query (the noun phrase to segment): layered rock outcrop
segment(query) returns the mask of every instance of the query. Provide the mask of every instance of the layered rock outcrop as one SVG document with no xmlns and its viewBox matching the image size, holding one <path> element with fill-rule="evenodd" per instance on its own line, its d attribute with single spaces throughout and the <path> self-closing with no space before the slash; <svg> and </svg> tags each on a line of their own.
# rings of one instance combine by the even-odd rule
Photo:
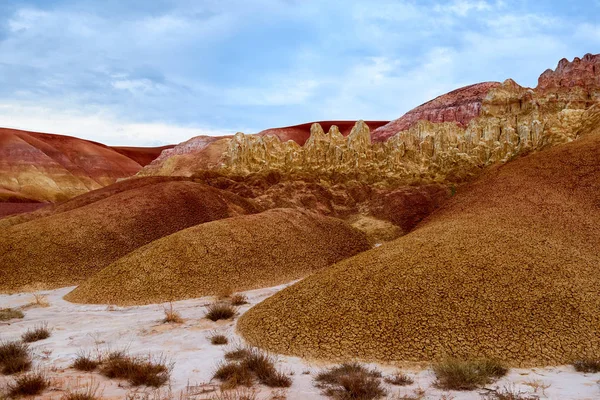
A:
<svg viewBox="0 0 600 400">
<path fill-rule="evenodd" d="M 175 175 L 190 176 L 202 169 L 213 169 L 218 168 L 222 160 L 222 155 L 226 148 L 228 141 L 232 139 L 234 135 L 228 135 L 219 137 L 203 136 L 194 137 L 170 149 L 164 151 L 149 165 L 139 172 L 139 176 L 164 175 Z M 303 146 L 310 136 L 312 122 L 298 125 L 286 127 L 266 129 L 252 136 L 265 137 L 267 142 L 274 137 L 283 142 L 291 141 Z M 355 121 L 323 121 L 318 123 L 328 130 L 334 124 L 343 136 L 349 135 Z M 370 126 L 377 127 L 385 125 L 388 121 L 369 121 Z"/>
<path fill-rule="evenodd" d="M 0 201 L 60 201 L 114 183 L 119 179 L 132 176 L 143 167 L 140 163 L 160 153 L 161 148 L 111 148 L 102 144 L 73 137 L 0 128 Z"/>
<path fill-rule="evenodd" d="M 357 122 L 348 137 L 344 138 L 333 125 L 326 135 L 318 124 L 313 124 L 310 137 L 302 147 L 294 142 L 282 142 L 274 136 L 261 137 L 236 134 L 223 158 L 223 167 L 236 173 L 248 173 L 272 169 L 288 172 L 309 171 L 325 175 L 345 174 L 371 182 L 392 181 L 409 183 L 420 182 L 460 182 L 470 179 L 487 166 L 508 161 L 518 156 L 550 146 L 571 141 L 579 137 L 581 129 L 589 123 L 590 114 L 599 99 L 600 87 L 597 83 L 600 69 L 596 67 L 599 57 L 589 55 L 572 63 L 561 62 L 556 71 L 543 73 L 538 89 L 523 88 L 510 79 L 501 84 L 491 83 L 476 85 L 456 91 L 430 102 L 397 121 L 398 126 L 409 128 L 400 130 L 383 142 L 372 141 L 367 124 L 362 121 Z M 442 122 L 446 111 L 452 115 L 449 122 Z M 472 110 L 471 114 L 459 110 Z"/>
</svg>

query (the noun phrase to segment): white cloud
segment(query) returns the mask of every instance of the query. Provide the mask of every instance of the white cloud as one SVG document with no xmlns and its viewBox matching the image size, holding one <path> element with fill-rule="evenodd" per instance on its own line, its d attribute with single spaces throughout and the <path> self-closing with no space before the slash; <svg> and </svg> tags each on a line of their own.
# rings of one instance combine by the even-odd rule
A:
<svg viewBox="0 0 600 400">
<path fill-rule="evenodd" d="M 478 11 L 478 12 L 491 10 L 495 7 L 503 3 L 498 3 L 494 5 L 488 2 L 481 0 L 477 1 L 467 0 L 456 0 L 448 4 L 438 4 L 434 6 L 434 11 L 446 13 L 451 13 L 463 17 L 467 16 L 471 11 Z"/>
<path fill-rule="evenodd" d="M 221 136 L 231 134 L 233 131 L 210 129 L 199 127 L 180 126 L 163 122 L 152 122 L 142 123 L 120 120 L 104 109 L 85 112 L 78 110 L 59 110 L 48 107 L 25 105 L 4 104 L 0 103 L 0 127 L 69 135 L 95 141 L 109 145 L 148 146 L 154 146 L 180 143 L 194 136 L 203 135 Z"/>
</svg>

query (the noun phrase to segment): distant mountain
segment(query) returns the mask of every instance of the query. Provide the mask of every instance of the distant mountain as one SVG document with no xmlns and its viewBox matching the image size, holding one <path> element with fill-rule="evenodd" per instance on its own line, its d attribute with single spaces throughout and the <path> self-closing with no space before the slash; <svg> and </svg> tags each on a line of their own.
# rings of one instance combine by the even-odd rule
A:
<svg viewBox="0 0 600 400">
<path fill-rule="evenodd" d="M 54 202 L 67 199 L 83 193 L 115 183 L 118 179 L 132 176 L 159 155 L 161 151 L 172 146 L 149 148 L 123 147 L 111 147 L 95 142 L 68 136 L 0 128 L 0 202 Z"/>
</svg>

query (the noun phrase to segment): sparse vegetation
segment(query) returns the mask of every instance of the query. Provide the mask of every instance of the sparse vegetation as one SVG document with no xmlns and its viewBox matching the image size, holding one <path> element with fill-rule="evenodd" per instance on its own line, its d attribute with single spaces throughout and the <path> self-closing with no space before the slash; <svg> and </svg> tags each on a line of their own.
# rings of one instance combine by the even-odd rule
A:
<svg viewBox="0 0 600 400">
<path fill-rule="evenodd" d="M 165 384 L 169 379 L 170 369 L 165 360 L 160 358 L 154 360 L 150 357 L 145 358 L 128 356 L 121 352 L 112 352 L 102 364 L 100 370 L 101 374 L 112 379 L 125 379 L 134 386 L 140 386 L 142 385 L 154 387 L 159 387 Z"/>
<path fill-rule="evenodd" d="M 38 293 L 34 293 L 33 296 L 33 301 L 27 306 L 34 307 L 41 307 L 46 308 L 44 307 L 49 307 L 49 301 L 48 301 L 46 296 L 43 295 Z"/>
<path fill-rule="evenodd" d="M 407 375 L 400 372 L 397 373 L 391 376 L 385 377 L 384 380 L 386 383 L 398 386 L 405 386 L 410 385 L 414 383 L 413 379 Z"/>
<path fill-rule="evenodd" d="M 181 316 L 178 312 L 173 309 L 173 306 L 171 302 L 169 308 L 164 307 L 164 311 L 165 317 L 162 322 L 165 323 L 175 323 L 179 324 L 184 322 Z"/>
<path fill-rule="evenodd" d="M 234 317 L 237 311 L 236 308 L 229 304 L 221 302 L 214 302 L 207 307 L 207 312 L 205 317 L 213 321 L 217 321 L 223 319 L 230 319 Z"/>
<path fill-rule="evenodd" d="M 235 306 L 239 306 L 244 305 L 248 303 L 247 298 L 245 295 L 241 294 L 236 294 L 232 296 L 230 300 L 231 304 Z"/>
<path fill-rule="evenodd" d="M 600 372 L 600 359 L 590 358 L 583 359 L 577 360 L 572 363 L 576 371 L 586 373 L 595 373 Z"/>
<path fill-rule="evenodd" d="M 97 394 L 99 389 L 99 385 L 92 380 L 92 381 L 88 383 L 85 387 L 80 390 L 71 392 L 71 391 L 63 396 L 60 400 L 100 400 L 100 398 Z"/>
<path fill-rule="evenodd" d="M 451 390 L 472 390 L 492 382 L 496 379 L 506 375 L 508 369 L 498 361 L 486 359 L 478 360 L 469 360 L 447 359 L 434 365 L 433 369 L 437 379 L 436 386 L 442 389 Z"/>
<path fill-rule="evenodd" d="M 237 361 L 242 360 L 250 356 L 250 350 L 246 348 L 242 347 L 238 347 L 234 349 L 225 353 L 225 359 L 229 361 Z"/>
<path fill-rule="evenodd" d="M 505 388 L 492 391 L 490 393 L 486 394 L 485 398 L 492 400 L 537 400 L 540 399 L 536 396 L 530 396 L 526 393 L 517 390 L 513 388 L 509 388 L 505 387 Z"/>
<path fill-rule="evenodd" d="M 0 343 L 0 365 L 3 375 L 9 375 L 22 372 L 27 371 L 31 368 L 31 360 L 27 344 L 16 341 L 6 342 Z"/>
<path fill-rule="evenodd" d="M 25 374 L 15 379 L 14 382 L 8 385 L 8 393 L 10 397 L 30 396 L 34 396 L 39 394 L 49 387 L 50 383 L 46 376 L 43 372 L 34 372 Z"/>
<path fill-rule="evenodd" d="M 215 332 L 209 338 L 211 344 L 216 345 L 224 345 L 228 344 L 228 339 L 225 335 L 221 334 L 219 334 Z"/>
<path fill-rule="evenodd" d="M 217 394 L 213 395 L 209 400 L 257 400 L 258 398 L 255 390 L 247 388 L 239 388 L 241 389 L 221 391 Z"/>
<path fill-rule="evenodd" d="M 292 383 L 291 378 L 276 369 L 274 359 L 267 354 L 257 349 L 240 349 L 242 348 L 226 353 L 226 358 L 229 362 L 221 364 L 217 369 L 213 377 L 223 382 L 223 386 L 230 389 L 237 387 L 238 385 L 251 386 L 254 379 L 258 380 L 260 383 L 270 387 L 289 387 Z"/>
<path fill-rule="evenodd" d="M 219 380 L 224 384 L 221 386 L 225 389 L 233 389 L 239 386 L 252 386 L 254 379 L 252 372 L 247 367 L 240 363 L 232 362 L 220 364 L 212 377 Z"/>
<path fill-rule="evenodd" d="M 381 373 L 376 370 L 370 370 L 358 363 L 346 363 L 323 371 L 317 374 L 315 378 L 316 386 L 323 390 L 323 394 L 329 397 L 339 400 L 361 399 L 362 400 L 376 399 L 384 396 L 388 393 L 381 385 Z"/>
<path fill-rule="evenodd" d="M 46 323 L 41 324 L 33 329 L 27 330 L 22 336 L 22 340 L 27 343 L 35 342 L 49 338 L 51 334 L 50 330 L 48 328 Z"/>
<path fill-rule="evenodd" d="M 96 359 L 93 359 L 89 353 L 79 353 L 71 366 L 76 370 L 89 372 L 96 369 L 100 363 L 100 361 Z"/>
<path fill-rule="evenodd" d="M 24 318 L 24 313 L 20 310 L 12 308 L 3 308 L 5 309 L 0 309 L 0 321 L 7 321 L 13 319 L 20 319 Z"/>
</svg>

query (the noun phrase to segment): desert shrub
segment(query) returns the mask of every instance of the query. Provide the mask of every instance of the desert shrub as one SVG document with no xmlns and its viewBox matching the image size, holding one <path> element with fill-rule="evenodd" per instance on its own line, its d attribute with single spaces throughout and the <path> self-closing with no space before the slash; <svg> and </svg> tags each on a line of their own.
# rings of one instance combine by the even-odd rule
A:
<svg viewBox="0 0 600 400">
<path fill-rule="evenodd" d="M 398 386 L 405 386 L 410 385 L 414 383 L 413 379 L 407 375 L 402 373 L 396 373 L 396 374 L 383 378 L 386 383 Z"/>
<path fill-rule="evenodd" d="M 27 344 L 16 341 L 4 342 L 0 343 L 0 366 L 4 375 L 9 375 L 21 372 L 28 371 L 31 367 L 31 360 Z"/>
<path fill-rule="evenodd" d="M 24 313 L 20 310 L 12 308 L 3 308 L 5 309 L 0 309 L 0 321 L 5 321 L 13 319 L 20 319 L 24 318 Z"/>
<path fill-rule="evenodd" d="M 228 339 L 225 335 L 216 333 L 213 333 L 209 338 L 211 344 L 216 345 L 224 345 L 228 344 Z"/>
<path fill-rule="evenodd" d="M 376 399 L 384 396 L 388 393 L 381 385 L 381 372 L 374 370 L 370 370 L 358 363 L 347 363 L 319 372 L 315 378 L 316 386 L 323 390 L 323 394 L 329 397 L 340 400 L 353 399 Z"/>
<path fill-rule="evenodd" d="M 213 376 L 214 379 L 217 379 L 223 382 L 223 388 L 228 389 L 232 389 L 241 386 L 252 386 L 254 379 L 252 372 L 248 367 L 239 363 L 231 362 L 229 363 L 224 363 L 219 365 Z"/>
<path fill-rule="evenodd" d="M 205 317 L 213 321 L 217 321 L 223 319 L 230 319 L 234 317 L 237 311 L 234 307 L 229 304 L 221 302 L 216 302 L 211 304 L 207 308 L 207 312 Z"/>
<path fill-rule="evenodd" d="M 586 373 L 595 373 L 600 372 L 600 359 L 587 358 L 583 359 L 577 360 L 572 363 L 576 371 Z"/>
<path fill-rule="evenodd" d="M 125 379 L 134 386 L 140 386 L 142 385 L 154 387 L 159 387 L 165 384 L 169 380 L 170 370 L 165 360 L 161 358 L 154 360 L 150 357 L 146 358 L 127 356 L 122 354 L 122 352 L 116 352 L 110 354 L 102 364 L 100 370 L 101 374 L 112 379 Z"/>
<path fill-rule="evenodd" d="M 96 369 L 100 363 L 98 359 L 93 359 L 89 353 L 79 353 L 75 359 L 72 365 L 73 368 L 80 371 L 84 371 L 88 372 L 92 371 Z"/>
<path fill-rule="evenodd" d="M 250 386 L 255 377 L 260 383 L 270 387 L 290 387 L 292 382 L 290 378 L 275 368 L 274 359 L 270 356 L 257 349 L 244 349 L 240 348 L 226 354 L 226 359 L 231 361 L 220 365 L 214 375 L 214 378 L 223 381 L 228 388 L 234 388 L 238 385 Z"/>
<path fill-rule="evenodd" d="M 239 306 L 244 305 L 248 303 L 247 298 L 245 295 L 241 294 L 236 294 L 232 296 L 230 300 L 231 304 L 235 306 Z"/>
<path fill-rule="evenodd" d="M 250 355 L 250 350 L 246 348 L 242 347 L 238 347 L 234 349 L 225 353 L 225 359 L 229 361 L 237 361 L 242 360 L 246 358 Z"/>
<path fill-rule="evenodd" d="M 27 330 L 22 336 L 22 341 L 29 343 L 49 338 L 51 334 L 50 330 L 48 328 L 46 322 L 44 324 L 37 326 L 33 329 Z"/>
<path fill-rule="evenodd" d="M 31 396 L 38 395 L 51 385 L 49 381 L 43 372 L 34 372 L 32 373 L 25 374 L 17 378 L 13 382 L 8 385 L 8 392 L 10 397 Z"/>
<path fill-rule="evenodd" d="M 433 370 L 437 379 L 436 386 L 442 389 L 451 390 L 472 390 L 492 382 L 496 379 L 506 375 L 508 369 L 498 361 L 486 359 L 478 360 L 469 360 L 447 359 L 434 365 Z"/>
<path fill-rule="evenodd" d="M 169 308 L 164 308 L 164 310 L 165 318 L 161 321 L 164 323 L 182 323 L 184 322 L 181 316 L 178 312 L 173 309 L 173 305 L 171 303 Z"/>
</svg>

